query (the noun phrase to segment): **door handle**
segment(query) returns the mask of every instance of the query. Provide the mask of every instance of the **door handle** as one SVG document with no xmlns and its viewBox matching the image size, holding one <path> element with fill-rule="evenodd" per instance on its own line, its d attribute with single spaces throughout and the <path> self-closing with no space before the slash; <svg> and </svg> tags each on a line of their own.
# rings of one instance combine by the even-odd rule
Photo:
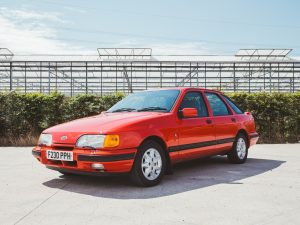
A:
<svg viewBox="0 0 300 225">
<path fill-rule="evenodd" d="M 231 118 L 232 122 L 236 122 L 236 119 L 235 118 Z"/>
<path fill-rule="evenodd" d="M 208 119 L 206 121 L 207 124 L 211 124 L 212 122 L 212 120 Z"/>
</svg>

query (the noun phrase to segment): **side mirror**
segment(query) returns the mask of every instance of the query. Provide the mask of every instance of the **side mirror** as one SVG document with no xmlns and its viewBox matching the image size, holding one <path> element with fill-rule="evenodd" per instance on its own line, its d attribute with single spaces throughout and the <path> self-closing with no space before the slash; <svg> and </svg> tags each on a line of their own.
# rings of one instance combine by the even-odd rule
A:
<svg viewBox="0 0 300 225">
<path fill-rule="evenodd" d="M 183 109 L 179 111 L 179 117 L 182 118 L 190 118 L 197 117 L 198 115 L 197 109 L 195 108 L 183 108 Z"/>
</svg>

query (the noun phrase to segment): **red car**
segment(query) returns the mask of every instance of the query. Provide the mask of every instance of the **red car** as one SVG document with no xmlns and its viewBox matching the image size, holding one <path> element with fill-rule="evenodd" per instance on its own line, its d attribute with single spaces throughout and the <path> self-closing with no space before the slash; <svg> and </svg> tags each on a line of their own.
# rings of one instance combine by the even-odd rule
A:
<svg viewBox="0 0 300 225">
<path fill-rule="evenodd" d="M 160 182 L 164 174 L 172 172 L 172 165 L 178 162 L 206 156 L 219 155 L 226 155 L 231 163 L 243 163 L 247 160 L 248 148 L 256 143 L 258 139 L 253 116 L 248 112 L 244 112 L 240 109 L 227 97 L 218 91 L 196 88 L 173 88 L 139 92 L 131 94 L 100 115 L 84 118 L 58 125 L 47 129 L 41 134 L 38 144 L 32 152 L 37 159 L 48 168 L 59 171 L 63 174 L 70 174 L 74 173 L 99 175 L 104 174 L 129 173 L 131 178 L 136 184 L 144 186 L 153 186 Z"/>
</svg>

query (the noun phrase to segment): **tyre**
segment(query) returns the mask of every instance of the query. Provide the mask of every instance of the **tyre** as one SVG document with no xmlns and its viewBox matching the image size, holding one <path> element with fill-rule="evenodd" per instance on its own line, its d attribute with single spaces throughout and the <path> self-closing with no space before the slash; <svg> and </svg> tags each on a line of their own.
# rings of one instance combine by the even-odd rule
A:
<svg viewBox="0 0 300 225">
<path fill-rule="evenodd" d="M 238 134 L 235 139 L 232 149 L 227 156 L 229 160 L 231 163 L 240 164 L 244 163 L 246 161 L 248 153 L 248 150 L 247 139 L 244 134 Z"/>
<path fill-rule="evenodd" d="M 133 182 L 137 185 L 146 187 L 153 186 L 159 183 L 162 179 L 166 169 L 166 159 L 163 148 L 156 141 L 148 140 L 143 143 L 138 150 L 135 159 L 132 170 L 131 171 L 130 176 Z"/>
</svg>

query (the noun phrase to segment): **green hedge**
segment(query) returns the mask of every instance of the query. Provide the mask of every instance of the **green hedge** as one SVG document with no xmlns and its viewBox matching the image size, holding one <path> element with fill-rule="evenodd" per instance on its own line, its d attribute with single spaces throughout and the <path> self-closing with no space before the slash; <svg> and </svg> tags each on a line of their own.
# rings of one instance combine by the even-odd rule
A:
<svg viewBox="0 0 300 225">
<path fill-rule="evenodd" d="M 73 97 L 68 97 L 58 93 L 45 94 L 35 93 L 29 93 L 27 94 L 12 92 L 10 93 L 0 93 L 0 145 L 30 145 L 35 144 L 37 138 L 42 130 L 51 126 L 67 121 L 97 114 L 109 108 L 124 97 L 123 93 L 118 93 L 101 97 L 96 95 L 86 94 Z"/>
<path fill-rule="evenodd" d="M 63 122 L 87 116 L 98 114 L 107 109 L 125 96 L 121 93 L 118 93 L 101 97 L 96 95 L 87 94 L 68 97 L 58 93 L 45 94 L 33 93 L 24 94 L 13 92 L 11 93 L 0 93 L 0 145 L 31 145 L 35 143 L 38 136 L 43 129 Z M 252 112 L 256 120 L 257 128 L 260 135 L 260 142 L 269 143 L 284 143 L 289 142 L 294 143 L 300 141 L 300 93 L 289 94 L 287 93 L 231 93 L 227 95 L 232 98 L 243 110 Z"/>
<path fill-rule="evenodd" d="M 289 94 L 291 93 L 269 93 L 261 92 L 259 93 L 234 93 L 228 94 L 243 110 L 251 112 L 255 118 L 256 123 L 258 132 L 260 136 L 260 142 L 267 143 L 295 143 L 300 141 L 300 92 Z"/>
</svg>

